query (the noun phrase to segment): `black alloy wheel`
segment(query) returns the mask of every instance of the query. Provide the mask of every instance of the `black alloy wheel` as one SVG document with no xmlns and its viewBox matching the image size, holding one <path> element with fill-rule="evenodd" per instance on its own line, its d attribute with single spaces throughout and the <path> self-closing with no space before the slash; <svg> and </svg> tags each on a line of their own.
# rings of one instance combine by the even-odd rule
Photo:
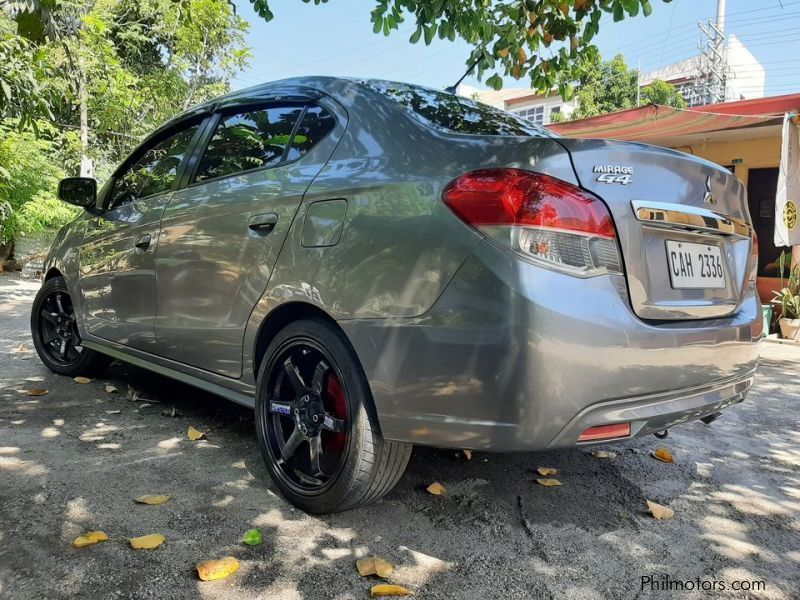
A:
<svg viewBox="0 0 800 600">
<path fill-rule="evenodd" d="M 308 318 L 289 323 L 273 337 L 266 350 L 258 372 L 255 407 L 258 443 L 268 471 L 279 491 L 296 507 L 313 514 L 334 513 L 352 509 L 380 498 L 396 485 L 407 465 L 413 447 L 409 444 L 387 440 L 381 436 L 370 388 L 352 345 L 335 322 L 318 318 Z"/>
<path fill-rule="evenodd" d="M 78 320 L 73 302 L 63 277 L 55 277 L 44 282 L 33 303 L 31 314 L 31 333 L 36 351 L 43 363 L 52 371 L 58 374 L 72 376 L 95 374 L 111 362 L 111 358 L 84 347 L 79 333 Z"/>
<path fill-rule="evenodd" d="M 42 347 L 50 360 L 59 365 L 69 367 L 77 363 L 83 350 L 78 332 L 72 301 L 68 294 L 56 288 L 45 296 L 39 308 L 39 327 L 37 333 Z"/>
<path fill-rule="evenodd" d="M 263 424 L 264 430 L 271 430 L 269 450 L 280 473 L 288 485 L 306 493 L 323 491 L 337 475 L 342 465 L 347 443 L 347 407 L 340 376 L 331 365 L 332 360 L 320 346 L 311 340 L 295 339 L 285 345 L 276 362 L 277 368 L 271 373 L 269 411 L 261 416 L 270 422 Z"/>
</svg>

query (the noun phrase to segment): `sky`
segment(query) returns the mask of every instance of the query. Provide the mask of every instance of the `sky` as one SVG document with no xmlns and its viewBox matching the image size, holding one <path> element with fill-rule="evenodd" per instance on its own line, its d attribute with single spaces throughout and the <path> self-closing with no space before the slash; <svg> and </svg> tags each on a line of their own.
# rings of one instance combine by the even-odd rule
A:
<svg viewBox="0 0 800 600">
<path fill-rule="evenodd" d="M 409 43 L 408 39 L 415 28 L 411 17 L 388 37 L 373 33 L 369 12 L 375 5 L 374 0 L 334 0 L 318 5 L 297 0 L 273 0 L 269 3 L 276 17 L 269 23 L 256 16 L 248 0 L 235 0 L 240 15 L 252 25 L 246 40 L 254 52 L 249 67 L 233 80 L 234 89 L 293 76 L 328 75 L 390 79 L 441 88 L 451 85 L 464 73 L 470 46 L 459 40 L 453 42 L 436 40 L 429 46 Z M 717 0 L 674 0 L 669 3 L 652 0 L 653 11 L 650 17 L 637 16 L 615 24 L 610 15 L 601 22 L 600 34 L 594 40 L 605 59 L 621 52 L 629 65 L 645 72 L 695 55 L 702 35 L 696 23 L 716 17 Z M 728 0 L 726 34 L 735 34 L 750 50 L 766 69 L 766 96 L 800 92 L 800 37 L 797 33 L 800 20 L 800 0 Z M 520 87 L 526 80 L 517 81 L 508 78 L 505 87 Z M 466 78 L 465 83 L 481 88 L 487 87 L 473 78 Z"/>
</svg>

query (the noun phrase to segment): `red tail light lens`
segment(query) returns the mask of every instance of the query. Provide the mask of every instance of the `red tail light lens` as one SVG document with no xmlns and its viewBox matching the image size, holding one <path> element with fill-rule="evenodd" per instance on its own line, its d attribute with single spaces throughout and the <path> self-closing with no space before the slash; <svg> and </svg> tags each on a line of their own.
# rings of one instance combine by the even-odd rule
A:
<svg viewBox="0 0 800 600">
<path fill-rule="evenodd" d="M 621 262 L 616 241 L 616 232 L 609 210 L 599 198 L 571 184 L 549 176 L 518 169 L 498 169 L 474 170 L 452 181 L 443 192 L 444 203 L 462 220 L 527 258 L 542 261 L 572 274 L 589 275 L 621 271 Z"/>
<path fill-rule="evenodd" d="M 597 198 L 570 184 L 548 176 L 517 169 L 483 169 L 470 172 L 451 182 L 444 191 L 444 200 L 451 209 L 466 222 L 474 226 L 497 225 L 528 225 L 588 233 L 602 237 L 615 238 L 616 234 L 610 214 L 604 204 Z"/>
</svg>

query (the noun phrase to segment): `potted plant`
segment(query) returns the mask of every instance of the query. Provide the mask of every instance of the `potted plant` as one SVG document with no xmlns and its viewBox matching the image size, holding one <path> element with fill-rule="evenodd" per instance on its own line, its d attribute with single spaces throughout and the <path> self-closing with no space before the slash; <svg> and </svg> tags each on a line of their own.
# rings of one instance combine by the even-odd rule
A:
<svg viewBox="0 0 800 600">
<path fill-rule="evenodd" d="M 782 337 L 794 340 L 800 340 L 800 265 L 793 265 L 789 270 L 789 276 L 784 287 L 783 275 L 785 263 L 791 258 L 783 251 L 779 259 L 781 279 L 781 290 L 774 292 L 775 296 L 773 303 L 780 305 L 782 310 L 779 325 Z"/>
</svg>

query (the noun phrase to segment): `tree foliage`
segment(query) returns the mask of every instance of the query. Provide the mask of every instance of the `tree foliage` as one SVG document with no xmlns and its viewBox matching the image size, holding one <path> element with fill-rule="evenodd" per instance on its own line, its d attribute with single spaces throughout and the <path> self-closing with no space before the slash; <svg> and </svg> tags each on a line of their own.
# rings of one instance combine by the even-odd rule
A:
<svg viewBox="0 0 800 600">
<path fill-rule="evenodd" d="M 70 215 L 53 199 L 57 177 L 77 174 L 83 158 L 93 159 L 96 174 L 102 179 L 123 159 L 145 134 L 190 105 L 227 91 L 232 76 L 246 65 L 250 55 L 244 39 L 249 25 L 237 14 L 229 0 L 0 0 L 0 200 L 13 210 L 11 218 L 0 219 L 0 225 L 6 236 L 35 229 L 38 225 L 54 225 Z"/>
<path fill-rule="evenodd" d="M 652 11 L 651 0 L 521 0 L 505 1 L 477 0 L 375 0 L 375 7 L 370 13 L 375 33 L 391 34 L 409 17 L 414 19 L 416 28 L 409 42 L 430 44 L 436 37 L 453 41 L 459 38 L 467 42 L 473 49 L 467 61 L 468 69 L 473 69 L 480 80 L 489 72 L 486 83 L 495 90 L 503 86 L 503 76 L 529 80 L 531 87 L 547 93 L 556 88 L 565 99 L 570 99 L 574 92 L 573 84 L 599 62 L 598 48 L 591 43 L 599 30 L 601 20 L 608 16 L 618 21 L 641 14 L 648 16 Z M 257 13 L 266 20 L 274 18 L 268 0 L 250 0 Z M 329 0 L 302 0 L 307 3 L 321 4 Z"/>
<path fill-rule="evenodd" d="M 654 103 L 681 108 L 687 106 L 681 94 L 673 85 L 663 81 L 657 80 L 641 89 L 641 96 L 638 96 L 639 76 L 637 71 L 629 68 L 621 54 L 616 56 L 611 60 L 602 62 L 582 77 L 577 94 L 577 108 L 572 114 L 571 119 L 580 119 L 636 107 L 636 105 Z"/>
</svg>

